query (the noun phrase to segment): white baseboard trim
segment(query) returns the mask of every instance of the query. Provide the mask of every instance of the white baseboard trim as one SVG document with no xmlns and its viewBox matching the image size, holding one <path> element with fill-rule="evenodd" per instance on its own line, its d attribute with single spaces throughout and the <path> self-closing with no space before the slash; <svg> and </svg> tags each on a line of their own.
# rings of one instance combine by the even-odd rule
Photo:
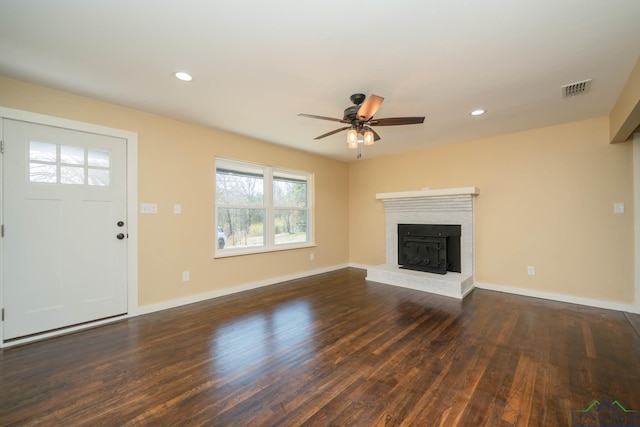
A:
<svg viewBox="0 0 640 427">
<path fill-rule="evenodd" d="M 640 313 L 639 309 L 633 305 L 585 298 L 552 293 L 520 288 L 516 288 L 480 282 L 475 282 L 476 288 L 537 298 L 555 301 L 575 304 L 600 308 L 633 313 Z"/>
<path fill-rule="evenodd" d="M 293 274 L 245 284 L 190 296 L 148 305 L 138 306 L 138 315 L 146 314 L 186 305 L 236 293 L 298 279 L 325 273 L 349 267 L 349 264 L 343 264 L 314 270 L 312 270 Z"/>
<path fill-rule="evenodd" d="M 348 266 L 352 268 L 363 269 L 361 270 L 366 270 L 372 266 L 362 264 L 354 263 L 349 263 Z"/>
</svg>

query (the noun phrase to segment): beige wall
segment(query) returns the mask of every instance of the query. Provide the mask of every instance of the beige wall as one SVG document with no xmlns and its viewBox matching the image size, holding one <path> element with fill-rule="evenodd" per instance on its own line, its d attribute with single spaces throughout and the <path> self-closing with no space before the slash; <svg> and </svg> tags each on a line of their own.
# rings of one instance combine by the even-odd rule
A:
<svg viewBox="0 0 640 427">
<path fill-rule="evenodd" d="M 0 77 L 0 105 L 8 107 L 133 131 L 139 134 L 139 202 L 158 202 L 160 214 L 139 216 L 139 295 L 141 306 L 346 263 L 373 265 L 385 262 L 383 204 L 375 199 L 375 193 L 477 185 L 482 193 L 476 198 L 476 280 L 491 284 L 628 304 L 634 302 L 633 251 L 632 147 L 630 143 L 609 145 L 609 119 L 601 118 L 375 159 L 363 160 L 347 164 L 235 135 Z M 310 171 L 315 174 L 316 205 L 316 248 L 212 260 L 214 234 L 213 223 L 213 159 L 215 155 Z M 624 215 L 613 215 L 613 202 L 625 202 Z M 192 281 L 181 283 L 181 271 L 190 270 Z M 183 215 L 172 214 L 173 203 L 182 203 Z M 526 276 L 527 265 L 535 265 L 537 276 Z M 315 261 L 309 261 L 309 252 L 315 252 Z"/>
<path fill-rule="evenodd" d="M 375 199 L 375 193 L 469 186 L 479 187 L 480 193 L 476 200 L 476 281 L 503 286 L 634 305 L 633 186 L 632 143 L 609 144 L 609 120 L 605 117 L 596 119 L 440 147 L 377 159 L 363 160 L 349 164 L 350 259 L 353 263 L 372 265 L 385 263 L 384 212 L 382 202 Z M 613 202 L 625 202 L 625 214 L 613 214 Z M 528 265 L 536 266 L 536 276 L 527 276 Z"/>
<path fill-rule="evenodd" d="M 193 295 L 348 263 L 348 164 L 251 139 L 46 88 L 0 77 L 0 106 L 60 117 L 137 132 L 139 140 L 139 202 L 153 202 L 159 205 L 158 215 L 139 215 L 139 302 L 141 306 L 187 297 Z M 315 218 L 317 247 L 312 248 L 218 259 L 212 259 L 214 240 L 214 155 L 307 171 L 314 173 L 316 204 Z M 182 203 L 182 215 L 173 215 L 173 203 Z M 191 271 L 191 282 L 181 282 L 181 272 Z M 308 260 L 312 251 L 316 259 Z"/>
</svg>

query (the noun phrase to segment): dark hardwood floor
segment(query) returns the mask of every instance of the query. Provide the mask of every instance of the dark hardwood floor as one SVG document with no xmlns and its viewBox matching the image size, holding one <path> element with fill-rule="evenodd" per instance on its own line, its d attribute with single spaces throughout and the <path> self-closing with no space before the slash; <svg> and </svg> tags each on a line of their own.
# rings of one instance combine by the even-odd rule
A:
<svg viewBox="0 0 640 427">
<path fill-rule="evenodd" d="M 638 335 L 640 336 L 640 314 L 626 313 L 625 314 L 626 316 Z"/>
<path fill-rule="evenodd" d="M 604 425 L 615 416 L 629 425 L 640 425 L 636 412 L 624 412 L 621 408 L 640 411 L 640 340 L 624 313 L 480 290 L 476 290 L 463 301 L 365 281 L 363 270 L 347 269 L 135 318 L 98 328 L 0 351 L 0 426 L 27 425 L 102 425 L 315 426 L 379 425 L 434 426 L 529 425 L 540 426 Z M 589 412 L 582 412 L 597 400 Z"/>
</svg>

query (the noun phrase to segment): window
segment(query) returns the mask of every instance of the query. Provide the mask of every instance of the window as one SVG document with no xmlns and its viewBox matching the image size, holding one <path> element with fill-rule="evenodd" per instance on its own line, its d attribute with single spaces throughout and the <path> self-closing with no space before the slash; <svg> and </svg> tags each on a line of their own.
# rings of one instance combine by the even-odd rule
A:
<svg viewBox="0 0 640 427">
<path fill-rule="evenodd" d="M 216 218 L 216 255 L 221 256 L 270 251 L 311 245 L 311 228 L 312 182 L 310 173 L 283 169 L 248 163 L 216 158 L 215 198 Z"/>
<path fill-rule="evenodd" d="M 34 141 L 30 141 L 29 148 L 29 182 L 40 183 L 99 186 L 110 186 L 110 158 L 109 152 L 100 150 L 88 149 L 81 147 Z"/>
</svg>

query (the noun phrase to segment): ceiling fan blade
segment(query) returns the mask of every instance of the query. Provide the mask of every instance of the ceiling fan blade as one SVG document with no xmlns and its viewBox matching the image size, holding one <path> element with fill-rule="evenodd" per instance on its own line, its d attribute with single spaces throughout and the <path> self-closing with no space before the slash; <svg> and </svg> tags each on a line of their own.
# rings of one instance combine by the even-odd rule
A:
<svg viewBox="0 0 640 427">
<path fill-rule="evenodd" d="M 337 129 L 314 138 L 314 140 L 318 140 L 326 137 L 337 133 L 350 128 L 350 126 L 346 127 L 345 127 Z"/>
<path fill-rule="evenodd" d="M 373 132 L 374 136 L 374 141 L 377 141 L 381 139 L 377 132 L 374 130 L 370 128 L 369 129 Z"/>
<path fill-rule="evenodd" d="M 398 117 L 396 118 L 384 118 L 372 120 L 370 123 L 371 126 L 388 126 L 403 125 L 416 124 L 420 124 L 424 123 L 425 117 Z"/>
<path fill-rule="evenodd" d="M 347 121 L 346 120 L 328 117 L 301 113 L 298 116 L 310 118 L 326 120 L 338 122 L 343 123 L 351 123 Z"/>
<path fill-rule="evenodd" d="M 360 107 L 357 114 L 358 118 L 362 121 L 369 121 L 374 115 L 384 100 L 384 98 L 372 94 L 367 98 Z"/>
</svg>

